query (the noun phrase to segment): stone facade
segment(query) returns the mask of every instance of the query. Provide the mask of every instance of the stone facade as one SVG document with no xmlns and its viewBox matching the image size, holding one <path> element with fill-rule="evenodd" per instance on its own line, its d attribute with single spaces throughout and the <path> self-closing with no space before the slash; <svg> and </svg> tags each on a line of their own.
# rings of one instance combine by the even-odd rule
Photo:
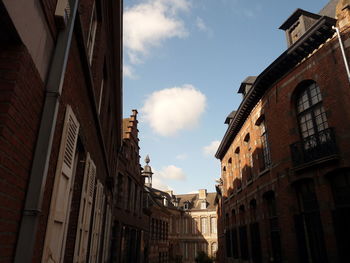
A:
<svg viewBox="0 0 350 263">
<path fill-rule="evenodd" d="M 198 194 L 173 195 L 172 191 L 168 192 L 171 197 L 172 203 L 181 213 L 173 213 L 170 220 L 170 232 L 169 230 L 170 248 L 173 262 L 177 262 L 176 259 L 183 260 L 178 262 L 190 263 L 194 262 L 198 252 L 203 251 L 211 257 L 215 258 L 217 249 L 217 220 L 215 199 L 216 193 L 207 193 L 206 189 L 201 189 Z"/>
<path fill-rule="evenodd" d="M 350 146 L 348 138 L 350 126 L 350 112 L 347 106 L 350 102 L 349 78 L 346 72 L 338 38 L 332 26 L 339 25 L 346 56 L 350 56 L 350 30 L 349 23 L 340 23 L 331 17 L 313 14 L 314 24 L 293 40 L 291 46 L 259 75 L 254 79 L 244 97 L 239 109 L 227 119 L 228 129 L 216 154 L 221 162 L 221 180 L 217 186 L 218 197 L 219 235 L 218 262 L 349 262 L 349 251 L 350 189 Z M 292 15 L 284 26 L 287 31 L 308 13 L 298 11 Z M 341 8 L 343 16 L 349 7 Z M 335 6 L 332 0 L 328 6 Z"/>
</svg>

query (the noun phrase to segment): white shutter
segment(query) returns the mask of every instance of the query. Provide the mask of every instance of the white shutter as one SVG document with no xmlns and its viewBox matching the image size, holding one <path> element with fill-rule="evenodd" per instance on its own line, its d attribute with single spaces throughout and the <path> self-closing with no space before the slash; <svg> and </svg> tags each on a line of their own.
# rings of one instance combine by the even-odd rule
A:
<svg viewBox="0 0 350 263">
<path fill-rule="evenodd" d="M 105 229 L 104 235 L 103 254 L 102 263 L 106 262 L 108 259 L 110 248 L 110 240 L 111 240 L 110 236 L 112 224 L 112 210 L 110 205 L 108 203 L 106 210 Z"/>
<path fill-rule="evenodd" d="M 87 155 L 84 174 L 83 185 L 81 196 L 81 200 L 80 204 L 77 231 L 75 244 L 74 257 L 74 261 L 72 262 L 78 263 L 86 261 L 88 241 L 89 237 L 90 223 L 91 214 L 93 202 L 93 197 L 94 193 L 96 172 L 96 167 L 90 156 L 89 152 Z"/>
<path fill-rule="evenodd" d="M 99 262 L 98 259 L 100 246 L 101 236 L 102 221 L 104 206 L 104 197 L 103 184 L 98 181 L 97 183 L 96 192 L 93 222 L 91 238 L 90 254 L 90 258 L 89 262 L 92 263 Z"/>
<path fill-rule="evenodd" d="M 64 256 L 65 244 L 68 225 L 71 197 L 71 189 L 74 178 L 76 147 L 79 129 L 79 124 L 69 104 L 66 109 L 66 114 L 65 118 L 56 170 L 48 220 L 43 253 L 42 262 L 63 262 Z"/>
</svg>

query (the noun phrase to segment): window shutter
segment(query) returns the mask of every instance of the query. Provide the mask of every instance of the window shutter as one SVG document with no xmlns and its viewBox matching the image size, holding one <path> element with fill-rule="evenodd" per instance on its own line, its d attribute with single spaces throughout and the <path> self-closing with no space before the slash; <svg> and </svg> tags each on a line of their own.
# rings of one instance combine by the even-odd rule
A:
<svg viewBox="0 0 350 263">
<path fill-rule="evenodd" d="M 44 246 L 44 254 L 43 252 L 42 262 L 63 262 L 64 252 L 69 216 L 71 197 L 71 188 L 74 178 L 76 147 L 79 129 L 79 124 L 70 106 L 67 106 L 65 119 L 58 158 L 51 201 Z"/>
<path fill-rule="evenodd" d="M 96 192 L 93 222 L 91 238 L 90 254 L 90 258 L 89 262 L 91 263 L 98 262 L 99 253 L 101 237 L 102 220 L 104 204 L 104 197 L 103 184 L 98 181 L 97 183 Z"/>
<path fill-rule="evenodd" d="M 104 236 L 103 255 L 102 262 L 107 262 L 109 254 L 110 248 L 110 242 L 111 238 L 110 237 L 112 222 L 112 210 L 110 205 L 108 203 L 106 210 L 105 230 Z"/>
<path fill-rule="evenodd" d="M 93 202 L 93 197 L 94 193 L 96 172 L 96 167 L 90 156 L 89 152 L 87 155 L 84 174 L 83 186 L 81 195 L 81 199 L 79 211 L 79 215 L 75 245 L 74 262 L 78 263 L 86 261 L 88 241 L 89 237 L 90 223 L 91 214 Z"/>
</svg>

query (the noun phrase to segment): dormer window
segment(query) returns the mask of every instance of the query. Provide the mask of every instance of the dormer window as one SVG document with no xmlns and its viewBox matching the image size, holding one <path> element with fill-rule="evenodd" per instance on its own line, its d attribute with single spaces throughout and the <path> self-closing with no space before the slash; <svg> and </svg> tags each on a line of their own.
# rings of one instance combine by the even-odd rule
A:
<svg viewBox="0 0 350 263">
<path fill-rule="evenodd" d="M 190 209 L 190 202 L 188 201 L 187 200 L 184 204 L 184 210 L 186 210 Z"/>
<path fill-rule="evenodd" d="M 202 201 L 201 204 L 201 209 L 206 209 L 207 207 L 207 202 L 206 201 Z"/>
<path fill-rule="evenodd" d="M 311 13 L 301 9 L 297 9 L 279 28 L 285 31 L 287 37 L 288 47 L 292 45 L 300 39 L 302 35 L 308 31 L 313 25 L 321 16 L 313 13 Z"/>
</svg>

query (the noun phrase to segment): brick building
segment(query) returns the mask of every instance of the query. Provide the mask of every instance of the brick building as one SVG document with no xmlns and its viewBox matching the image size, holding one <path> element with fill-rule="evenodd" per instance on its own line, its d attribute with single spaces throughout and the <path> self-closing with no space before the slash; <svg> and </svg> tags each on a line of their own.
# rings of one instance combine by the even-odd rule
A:
<svg viewBox="0 0 350 263">
<path fill-rule="evenodd" d="M 169 253 L 169 246 L 170 242 L 169 237 L 169 225 L 172 212 L 176 212 L 175 208 L 167 205 L 168 197 L 166 193 L 159 190 L 151 187 L 145 186 L 145 211 L 148 216 L 148 223 L 149 227 L 148 236 L 147 236 L 145 253 L 147 260 L 146 262 L 153 263 L 166 263 L 170 262 Z"/>
<path fill-rule="evenodd" d="M 216 154 L 221 163 L 221 179 L 217 187 L 218 194 L 219 248 L 219 262 L 349 262 L 350 227 L 350 145 L 349 141 L 350 121 L 350 98 L 348 62 L 346 58 L 350 56 L 350 16 L 349 1 L 339 1 L 331 0 L 318 15 L 298 8 L 280 27 L 287 35 L 288 48 L 270 65 L 260 75 L 247 77 L 241 84 L 239 91 L 243 96 L 243 100 L 237 110 L 232 112 L 225 121 L 228 128 Z"/>
<path fill-rule="evenodd" d="M 148 231 L 147 217 L 143 212 L 143 194 L 144 180 L 141 174 L 141 168 L 139 159 L 139 144 L 137 124 L 137 111 L 133 109 L 132 114 L 129 118 L 123 119 L 123 136 L 122 145 L 118 159 L 118 175 L 116 185 L 116 192 L 114 217 L 113 246 L 113 256 L 114 262 L 144 262 L 144 245 L 145 231 Z"/>
<path fill-rule="evenodd" d="M 121 70 L 121 24 L 121 1 L 98 0 L 29 0 L 0 0 L 0 171 L 0 262 L 106 262 L 110 256 L 109 250 L 112 221 L 115 176 L 117 172 L 117 154 L 121 144 Z"/>
</svg>

